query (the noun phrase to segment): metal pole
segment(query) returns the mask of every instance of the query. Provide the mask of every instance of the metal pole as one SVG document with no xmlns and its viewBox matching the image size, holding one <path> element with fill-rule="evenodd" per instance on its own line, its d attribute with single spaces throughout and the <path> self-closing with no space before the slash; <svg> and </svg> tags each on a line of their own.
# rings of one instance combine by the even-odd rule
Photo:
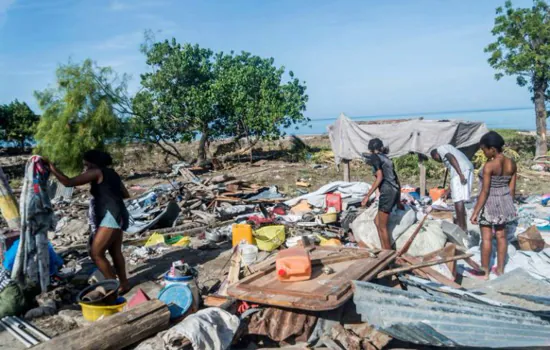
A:
<svg viewBox="0 0 550 350">
<path fill-rule="evenodd" d="M 3 328 L 9 332 L 13 336 L 22 343 L 28 348 L 32 347 L 34 345 L 28 341 L 21 336 L 10 328 L 4 321 L 0 320 L 0 327 Z"/>
<path fill-rule="evenodd" d="M 27 328 L 33 332 L 39 337 L 46 341 L 52 339 L 40 330 L 31 324 L 30 324 L 16 316 L 11 317 L 13 318 L 15 322 L 20 324 Z"/>
<path fill-rule="evenodd" d="M 27 334 L 24 330 L 19 328 L 15 322 L 11 319 L 7 317 L 3 317 L 2 321 L 7 324 L 10 328 L 11 329 L 16 332 L 28 341 L 33 345 L 36 345 L 40 343 L 36 338 L 30 334 Z"/>
</svg>

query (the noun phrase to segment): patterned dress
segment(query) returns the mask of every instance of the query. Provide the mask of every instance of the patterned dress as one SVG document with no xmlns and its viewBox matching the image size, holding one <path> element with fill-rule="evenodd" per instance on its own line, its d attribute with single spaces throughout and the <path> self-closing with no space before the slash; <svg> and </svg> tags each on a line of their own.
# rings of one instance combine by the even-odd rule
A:
<svg viewBox="0 0 550 350">
<path fill-rule="evenodd" d="M 517 221 L 517 212 L 510 191 L 509 185 L 512 177 L 510 176 L 491 176 L 491 183 L 487 200 L 479 215 L 478 221 L 480 225 L 487 226 L 502 226 Z M 479 172 L 479 177 L 482 184 L 483 181 L 483 168 L 481 168 Z"/>
</svg>

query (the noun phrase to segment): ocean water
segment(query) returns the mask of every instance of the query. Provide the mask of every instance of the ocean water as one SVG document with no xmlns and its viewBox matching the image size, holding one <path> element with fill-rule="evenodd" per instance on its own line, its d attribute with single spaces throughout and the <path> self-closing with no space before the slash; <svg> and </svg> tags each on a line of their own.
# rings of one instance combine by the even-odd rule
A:
<svg viewBox="0 0 550 350">
<path fill-rule="evenodd" d="M 359 121 L 366 121 L 388 119 L 404 119 L 420 117 L 437 120 L 448 119 L 483 122 L 491 129 L 513 129 L 529 131 L 535 130 L 535 116 L 534 107 L 527 107 L 523 108 L 517 108 L 495 109 L 436 112 L 383 115 L 359 116 L 349 116 L 351 119 Z M 298 129 L 294 128 L 285 129 L 287 134 L 307 135 L 318 134 L 323 134 L 327 132 L 327 127 L 335 122 L 339 115 L 329 118 L 319 118 L 311 117 L 311 121 L 309 126 L 299 126 Z"/>
</svg>

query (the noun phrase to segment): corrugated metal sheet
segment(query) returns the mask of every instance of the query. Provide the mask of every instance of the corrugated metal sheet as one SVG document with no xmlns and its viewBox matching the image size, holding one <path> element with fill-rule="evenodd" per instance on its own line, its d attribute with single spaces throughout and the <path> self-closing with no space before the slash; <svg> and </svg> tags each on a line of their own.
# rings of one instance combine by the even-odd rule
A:
<svg viewBox="0 0 550 350">
<path fill-rule="evenodd" d="M 463 346 L 493 348 L 533 347 L 550 346 L 550 323 L 527 311 L 494 306 L 455 298 L 429 295 L 394 289 L 367 282 L 353 281 L 355 291 L 353 300 L 363 321 L 400 340 L 420 344 L 440 346 Z"/>
</svg>

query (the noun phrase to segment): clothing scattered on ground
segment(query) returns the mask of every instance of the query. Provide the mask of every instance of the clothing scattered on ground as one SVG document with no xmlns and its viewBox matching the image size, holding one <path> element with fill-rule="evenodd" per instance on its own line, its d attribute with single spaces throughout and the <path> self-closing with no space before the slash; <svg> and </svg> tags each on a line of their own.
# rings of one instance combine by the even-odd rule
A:
<svg viewBox="0 0 550 350">
<path fill-rule="evenodd" d="M 50 280 L 50 269 L 47 232 L 55 230 L 54 214 L 47 189 L 48 185 L 49 171 L 45 166 L 40 156 L 32 156 L 27 163 L 23 182 L 20 202 L 21 228 L 20 244 L 17 252 L 11 277 L 20 283 L 30 282 L 39 285 L 42 291 L 46 293 Z"/>
<path fill-rule="evenodd" d="M 491 226 L 497 226 L 504 225 L 515 222 L 517 219 L 517 212 L 510 191 L 509 185 L 512 177 L 510 176 L 502 175 L 500 176 L 491 176 L 491 183 L 487 200 L 480 213 L 478 221 L 480 225 Z M 483 175 L 484 167 L 482 167 L 479 172 L 479 177 L 482 184 L 483 181 Z"/>
<path fill-rule="evenodd" d="M 466 155 L 452 145 L 446 144 L 448 145 L 443 145 L 436 148 L 437 153 L 438 153 L 446 167 L 450 170 L 451 179 L 454 177 L 458 177 L 458 174 L 452 165 L 446 157 L 447 153 L 453 155 L 456 159 L 463 174 L 467 176 L 466 172 L 473 172 L 474 166 L 466 156 Z"/>
<path fill-rule="evenodd" d="M 127 229 L 129 224 L 129 214 L 123 201 L 122 184 L 121 178 L 113 169 L 107 168 L 101 169 L 103 175 L 103 179 L 101 183 L 91 183 L 91 193 L 94 198 L 95 215 L 100 227 L 103 223 L 112 228 L 113 222 L 118 226 L 113 228 Z M 109 220 L 104 223 L 103 221 L 107 216 L 109 212 L 115 221 Z"/>
</svg>

